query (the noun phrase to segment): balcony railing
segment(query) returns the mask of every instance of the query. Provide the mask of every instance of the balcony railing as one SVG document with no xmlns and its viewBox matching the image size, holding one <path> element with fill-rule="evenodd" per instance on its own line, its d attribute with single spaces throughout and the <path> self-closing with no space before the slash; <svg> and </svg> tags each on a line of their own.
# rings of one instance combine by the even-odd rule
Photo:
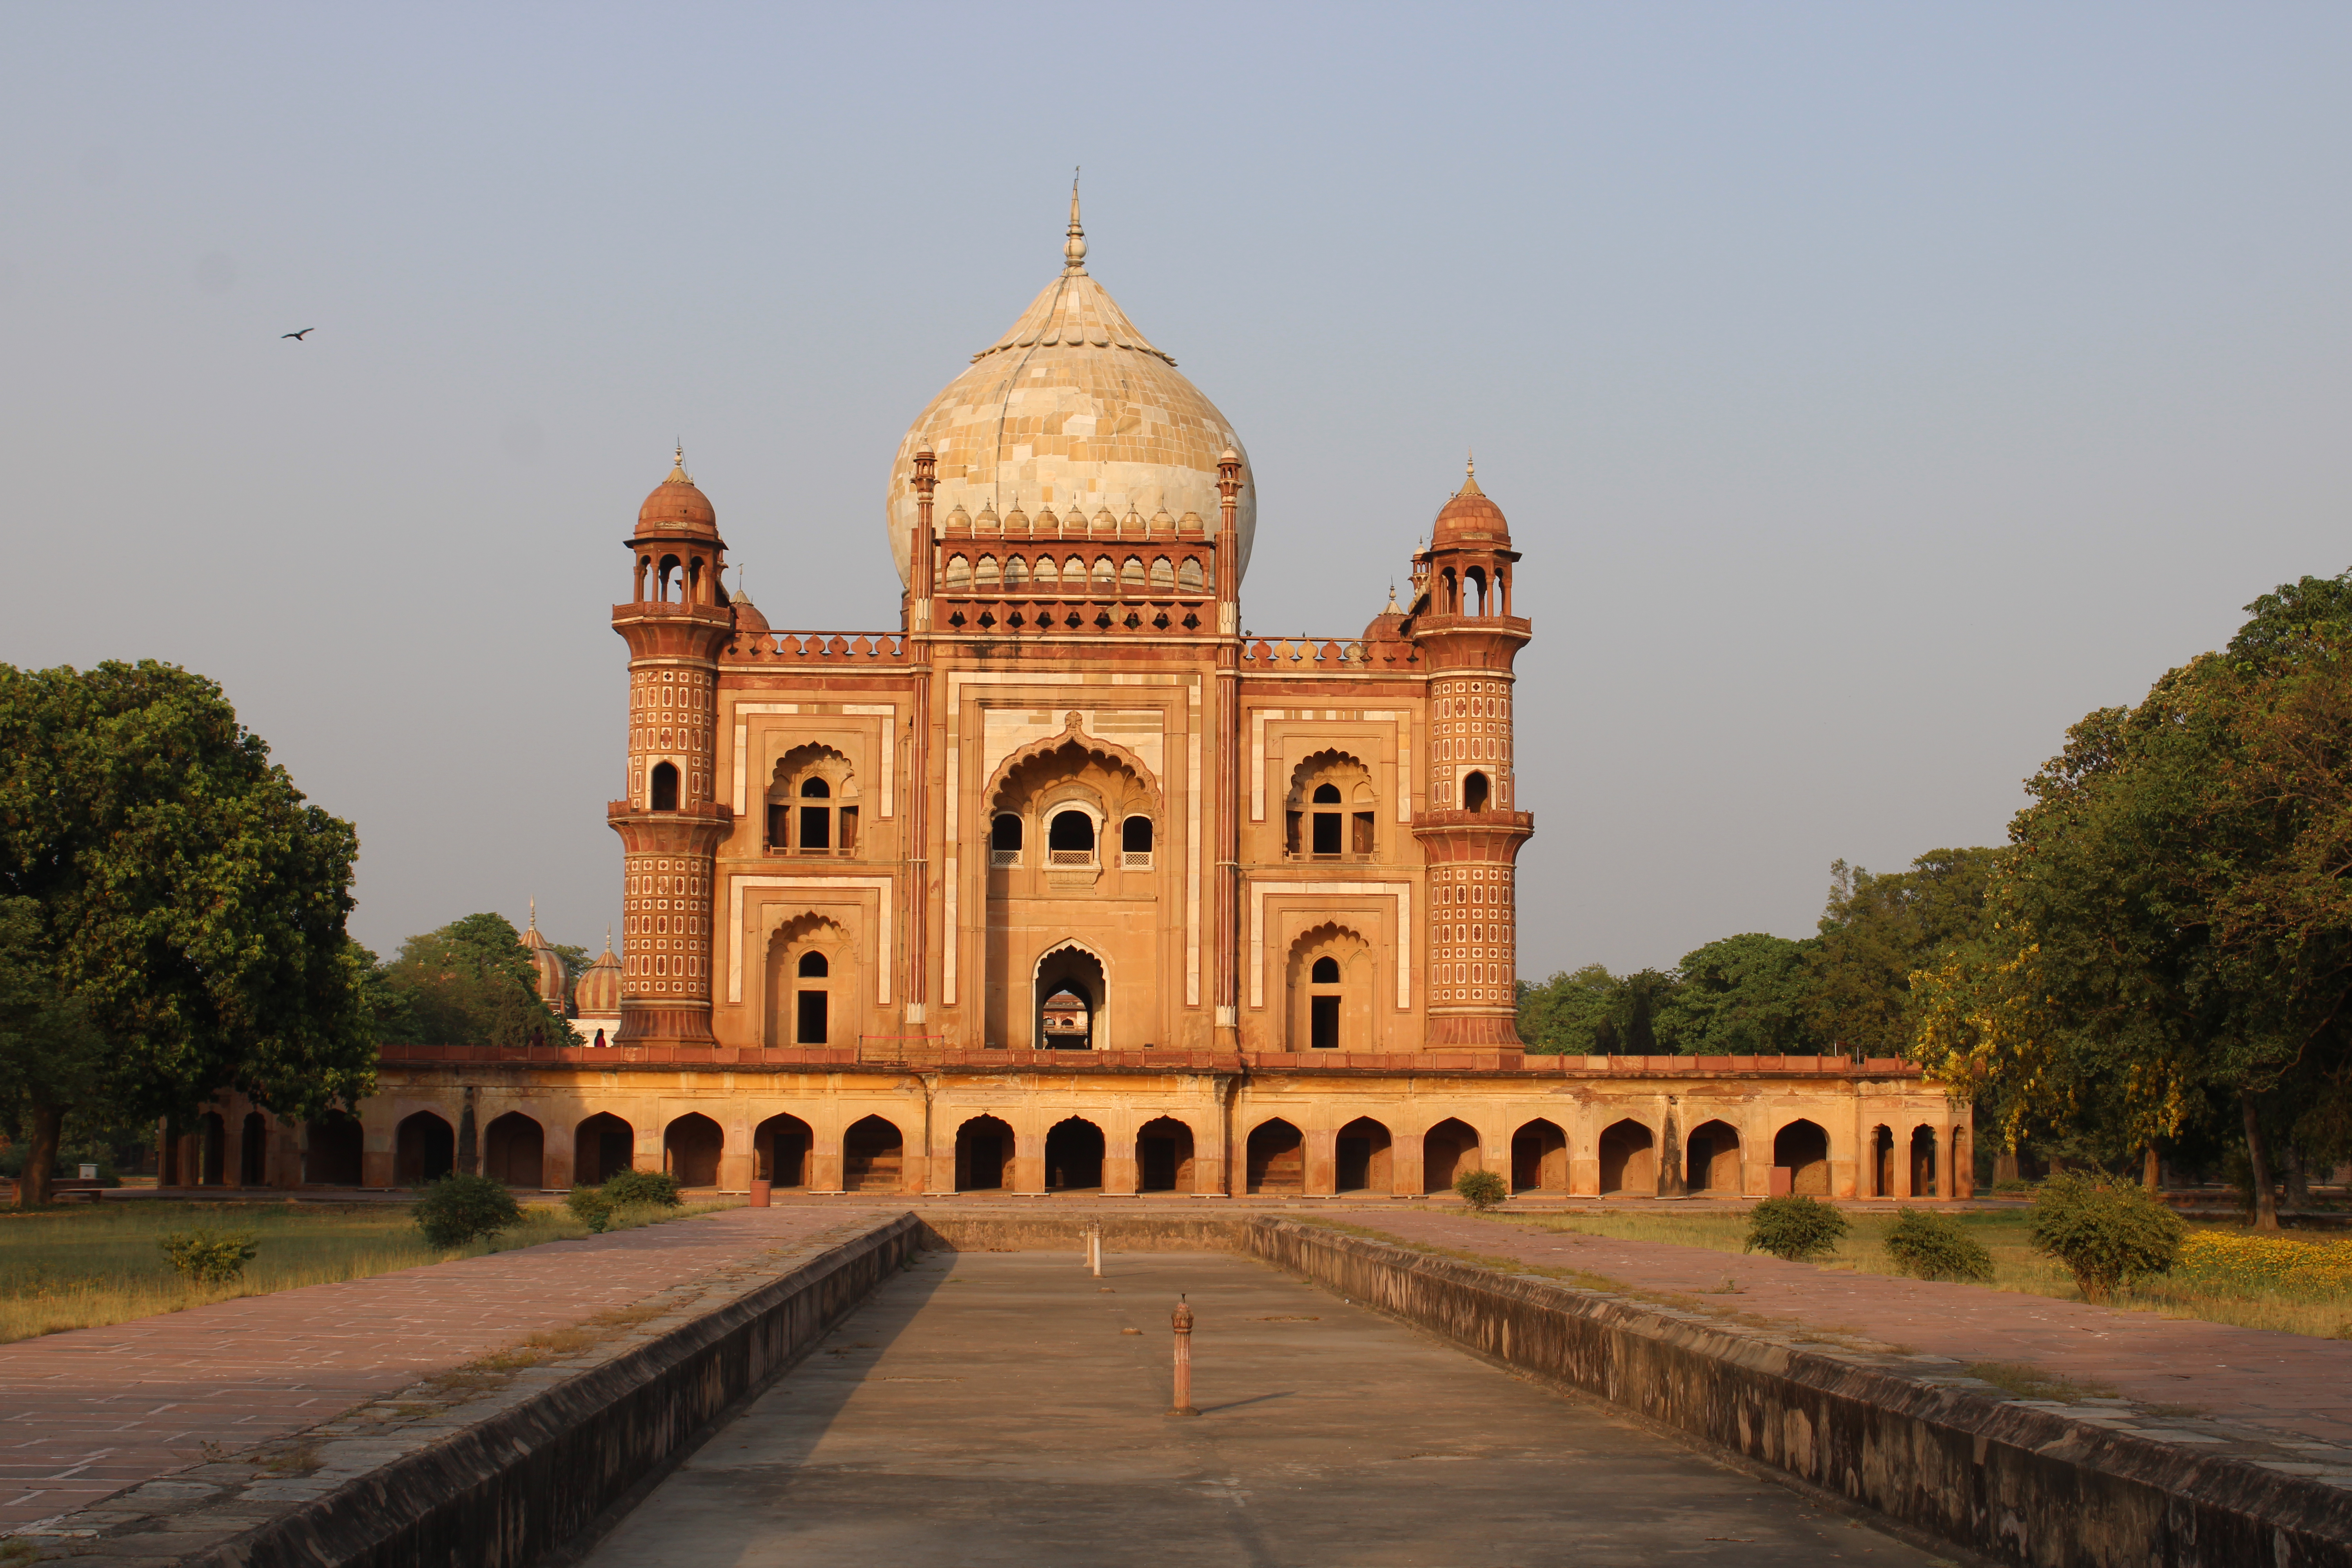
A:
<svg viewBox="0 0 2352 1568">
<path fill-rule="evenodd" d="M 1091 849 L 1048 849 L 1046 863 L 1050 868 L 1089 868 L 1097 865 L 1096 852 Z"/>
<path fill-rule="evenodd" d="M 1153 866 L 1153 852 L 1150 850 L 1124 850 L 1120 856 L 1120 863 L 1123 868 L 1132 870 L 1150 870 Z"/>
<path fill-rule="evenodd" d="M 993 869 L 1019 868 L 1023 863 L 1023 851 L 1017 848 L 1010 849 L 991 849 L 989 857 L 989 867 Z"/>
</svg>

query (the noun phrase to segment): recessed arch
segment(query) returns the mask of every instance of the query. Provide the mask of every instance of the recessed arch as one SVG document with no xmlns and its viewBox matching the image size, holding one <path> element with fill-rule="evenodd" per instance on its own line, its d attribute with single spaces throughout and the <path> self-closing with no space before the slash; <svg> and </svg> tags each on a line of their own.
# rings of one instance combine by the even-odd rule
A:
<svg viewBox="0 0 2352 1568">
<path fill-rule="evenodd" d="M 1190 1125 L 1179 1119 L 1162 1116 L 1144 1123 L 1138 1131 L 1136 1156 L 1139 1192 L 1189 1192 L 1194 1190 L 1194 1134 Z"/>
<path fill-rule="evenodd" d="M 612 1113 L 601 1112 L 585 1119 L 576 1125 L 573 1139 L 574 1147 L 573 1177 L 576 1185 L 597 1186 L 613 1175 L 634 1166 L 635 1135 L 632 1124 Z"/>
<path fill-rule="evenodd" d="M 780 1113 L 765 1119 L 753 1130 L 752 1145 L 755 1178 L 769 1181 L 773 1187 L 789 1189 L 804 1187 L 808 1181 L 809 1156 L 814 1147 L 814 1135 L 808 1124 L 795 1114 Z"/>
<path fill-rule="evenodd" d="M 1427 1130 L 1423 1136 L 1424 1194 L 1450 1193 L 1461 1174 L 1484 1169 L 1481 1143 L 1477 1131 L 1460 1119 L 1447 1118 Z"/>
<path fill-rule="evenodd" d="M 1513 1134 L 1511 1147 L 1513 1192 L 1567 1192 L 1569 1188 L 1569 1163 L 1567 1138 L 1559 1125 L 1548 1118 L 1537 1118 L 1523 1124 Z"/>
<path fill-rule="evenodd" d="M 483 1129 L 484 1174 L 509 1186 L 539 1189 L 544 1185 L 544 1130 L 537 1120 L 519 1110 L 507 1112 L 491 1120 Z"/>
<path fill-rule="evenodd" d="M 1793 1194 L 1826 1197 L 1831 1192 L 1829 1144 L 1827 1131 L 1811 1120 L 1796 1119 L 1782 1126 L 1775 1134 L 1772 1146 L 1774 1166 L 1789 1172 L 1789 1191 Z"/>
<path fill-rule="evenodd" d="M 717 1187 L 724 1142 L 723 1132 L 717 1121 L 698 1112 L 691 1112 L 672 1121 L 664 1131 L 664 1168 L 683 1188 Z"/>
<path fill-rule="evenodd" d="M 1617 1121 L 1601 1131 L 1597 1142 L 1601 1194 L 1655 1195 L 1657 1189 L 1657 1151 L 1654 1131 L 1641 1121 L 1629 1118 Z"/>
<path fill-rule="evenodd" d="M 1048 1191 L 1075 1191 L 1099 1190 L 1102 1186 L 1106 1142 L 1100 1127 L 1087 1119 L 1072 1116 L 1049 1128 L 1045 1144 L 1045 1186 Z"/>
<path fill-rule="evenodd" d="M 1358 1117 L 1339 1129 L 1335 1141 L 1335 1191 L 1390 1193 L 1393 1187 L 1392 1137 L 1388 1125 L 1371 1117 Z"/>
<path fill-rule="evenodd" d="M 455 1163 L 456 1132 L 447 1121 L 432 1110 L 419 1110 L 402 1120 L 394 1130 L 395 1185 L 413 1186 L 426 1184 L 452 1173 Z"/>
<path fill-rule="evenodd" d="M 955 1150 L 955 1190 L 960 1191 L 996 1191 L 1009 1188 L 1016 1142 L 1013 1129 L 998 1117 L 982 1114 L 967 1119 L 957 1130 Z"/>
<path fill-rule="evenodd" d="M 1272 1118 L 1253 1128 L 1246 1138 L 1244 1155 L 1246 1194 L 1303 1194 L 1305 1183 L 1304 1140 L 1298 1129 L 1284 1118 Z"/>
<path fill-rule="evenodd" d="M 1744 1163 L 1738 1130 L 1721 1119 L 1709 1119 L 1692 1129 L 1685 1141 L 1685 1189 L 1692 1194 L 1705 1193 L 1720 1195 L 1738 1195 L 1744 1191 Z"/>
<path fill-rule="evenodd" d="M 845 1192 L 896 1193 L 903 1187 L 904 1163 L 904 1135 L 895 1122 L 877 1115 L 866 1115 L 846 1129 L 843 1136 L 843 1183 Z"/>
<path fill-rule="evenodd" d="M 1033 1006 L 1036 1049 L 1108 1049 L 1108 966 L 1103 955 L 1087 943 L 1070 938 L 1050 947 L 1038 957 L 1033 971 Z M 1075 1008 L 1055 1002 L 1064 997 L 1075 1002 Z"/>
</svg>

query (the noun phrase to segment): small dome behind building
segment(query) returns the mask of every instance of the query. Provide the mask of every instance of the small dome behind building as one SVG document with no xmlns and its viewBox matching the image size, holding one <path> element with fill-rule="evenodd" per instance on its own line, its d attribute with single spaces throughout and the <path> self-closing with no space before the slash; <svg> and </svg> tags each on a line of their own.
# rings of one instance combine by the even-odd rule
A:
<svg viewBox="0 0 2352 1568">
<path fill-rule="evenodd" d="M 574 997 L 579 1016 L 585 1018 L 616 1016 L 620 1013 L 623 981 L 623 965 L 612 950 L 609 928 L 604 949 L 602 954 L 583 971 L 575 987 Z"/>
<path fill-rule="evenodd" d="M 570 1009 L 570 980 L 562 957 L 537 930 L 533 899 L 529 923 L 520 942 L 534 966 L 537 991 L 541 999 L 560 1016 L 568 1016 Z"/>
</svg>

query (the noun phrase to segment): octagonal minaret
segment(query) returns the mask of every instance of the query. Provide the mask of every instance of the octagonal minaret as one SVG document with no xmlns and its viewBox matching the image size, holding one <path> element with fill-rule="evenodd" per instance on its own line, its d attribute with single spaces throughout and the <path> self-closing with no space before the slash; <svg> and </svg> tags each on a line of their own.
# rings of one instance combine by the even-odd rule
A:
<svg viewBox="0 0 2352 1568">
<path fill-rule="evenodd" d="M 671 473 L 644 502 L 632 539 L 633 599 L 613 607 L 613 625 L 630 647 L 630 714 L 626 798 L 609 803 L 608 820 L 624 839 L 625 937 L 619 1041 L 711 1042 L 711 914 L 716 848 L 731 826 L 731 812 L 716 799 L 717 662 L 732 632 L 733 616 L 720 582 L 725 549 L 711 504 L 685 473 L 681 447 Z"/>
<path fill-rule="evenodd" d="M 1431 973 L 1425 1048 L 1516 1049 L 1516 855 L 1532 831 L 1532 815 L 1516 810 L 1512 662 L 1531 634 L 1528 620 L 1511 615 L 1512 574 L 1517 560 L 1502 511 L 1478 487 L 1472 464 L 1462 487 L 1440 510 L 1428 548 L 1413 558 L 1417 596 L 1406 631 L 1426 662 L 1430 706 L 1424 751 L 1429 807 L 1412 819 L 1429 867 Z"/>
</svg>

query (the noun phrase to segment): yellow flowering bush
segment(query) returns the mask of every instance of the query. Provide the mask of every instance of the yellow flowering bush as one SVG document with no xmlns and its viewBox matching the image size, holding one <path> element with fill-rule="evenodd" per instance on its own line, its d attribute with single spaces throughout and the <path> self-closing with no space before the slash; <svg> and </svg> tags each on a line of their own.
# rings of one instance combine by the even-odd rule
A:
<svg viewBox="0 0 2352 1568">
<path fill-rule="evenodd" d="M 2182 1247 L 2175 1272 L 2202 1281 L 2242 1289 L 2332 1292 L 2352 1292 L 2352 1239 L 2311 1239 L 2237 1233 L 2220 1230 L 2193 1231 Z"/>
</svg>

